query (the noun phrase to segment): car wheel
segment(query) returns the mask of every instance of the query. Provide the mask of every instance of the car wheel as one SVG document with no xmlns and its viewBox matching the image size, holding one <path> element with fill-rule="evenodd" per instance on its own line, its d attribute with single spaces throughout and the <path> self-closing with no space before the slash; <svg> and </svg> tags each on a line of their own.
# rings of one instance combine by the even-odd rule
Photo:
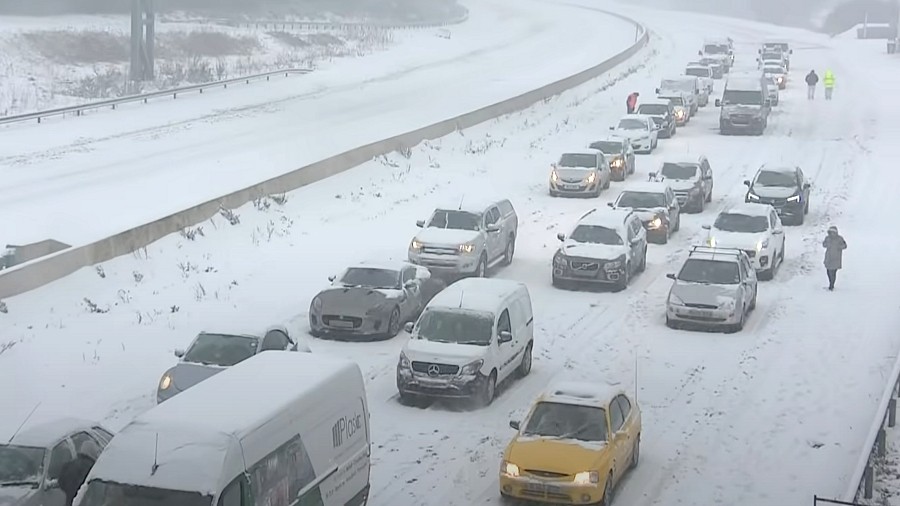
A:
<svg viewBox="0 0 900 506">
<path fill-rule="evenodd" d="M 768 281 L 774 279 L 774 271 L 772 267 L 768 269 L 763 271 L 758 272 L 758 279 L 765 281 Z"/>
<path fill-rule="evenodd" d="M 388 326 L 388 332 L 387 337 L 390 338 L 396 337 L 399 333 L 401 329 L 401 323 L 400 312 L 399 308 L 395 307 L 392 312 L 390 318 Z"/>
<path fill-rule="evenodd" d="M 676 232 L 678 232 L 680 229 L 680 212 L 678 216 L 676 219 L 675 227 L 673 229 L 673 233 Z"/>
<path fill-rule="evenodd" d="M 487 265 L 486 256 L 482 255 L 477 265 L 475 273 L 475 277 L 483 278 L 486 277 L 486 263 Z"/>
<path fill-rule="evenodd" d="M 705 199 L 701 196 L 698 200 L 696 207 L 697 214 L 698 213 L 703 213 L 705 208 Z"/>
<path fill-rule="evenodd" d="M 712 201 L 712 191 L 710 191 L 708 195 L 706 197 L 706 203 L 711 203 Z"/>
<path fill-rule="evenodd" d="M 643 272 L 646 270 L 647 260 L 647 248 L 645 248 L 642 257 L 641 262 L 638 269 L 638 272 Z"/>
<path fill-rule="evenodd" d="M 809 205 L 808 201 L 805 205 L 804 209 L 804 213 L 802 214 L 808 215 L 809 211 Z"/>
<path fill-rule="evenodd" d="M 624 291 L 628 286 L 630 279 L 630 275 L 632 268 L 631 263 L 627 262 L 624 270 L 624 274 L 615 285 L 616 291 Z"/>
<path fill-rule="evenodd" d="M 510 234 L 504 256 L 504 265 L 509 265 L 512 263 L 515 251 L 515 236 Z"/>
<path fill-rule="evenodd" d="M 478 396 L 478 402 L 481 407 L 489 406 L 494 400 L 496 392 L 496 383 L 497 375 L 495 371 L 492 371 L 489 377 L 483 383 Z"/>
<path fill-rule="evenodd" d="M 321 338 L 324 334 L 321 330 L 317 330 L 311 328 L 309 332 L 310 335 L 316 338 Z"/>
<path fill-rule="evenodd" d="M 796 219 L 795 223 L 798 225 L 803 225 L 805 222 L 805 213 L 800 213 L 800 214 Z"/>
<path fill-rule="evenodd" d="M 754 293 L 753 297 L 751 300 L 749 307 L 750 310 L 755 310 L 757 304 L 757 300 L 758 290 L 755 290 Z"/>
<path fill-rule="evenodd" d="M 611 176 L 610 174 L 610 178 L 606 180 L 603 186 L 603 189 L 609 189 L 611 184 Z M 623 179 L 624 181 L 624 176 Z M 599 191 L 598 194 L 599 196 Z"/>
<path fill-rule="evenodd" d="M 519 377 L 525 377 L 531 372 L 533 355 L 532 354 L 533 345 L 529 343 L 525 350 L 523 354 L 522 360 L 517 370 Z"/>
<path fill-rule="evenodd" d="M 632 452 L 632 456 L 631 460 L 630 469 L 636 468 L 639 463 L 640 457 L 640 434 L 638 434 L 633 447 Z"/>
<path fill-rule="evenodd" d="M 611 472 L 607 478 L 607 479 L 603 494 L 603 497 L 600 504 L 602 506 L 611 506 L 613 501 L 613 488 L 612 484 L 613 480 L 613 476 Z"/>
<path fill-rule="evenodd" d="M 730 330 L 731 333 L 736 333 L 742 331 L 745 325 L 745 322 L 747 314 L 742 308 L 742 312 L 741 317 L 739 322 L 733 326 Z"/>
</svg>

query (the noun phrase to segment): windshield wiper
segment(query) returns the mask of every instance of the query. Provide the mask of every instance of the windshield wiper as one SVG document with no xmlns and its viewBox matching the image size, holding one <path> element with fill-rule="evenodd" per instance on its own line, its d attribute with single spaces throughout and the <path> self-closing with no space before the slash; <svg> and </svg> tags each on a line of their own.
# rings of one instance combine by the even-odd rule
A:
<svg viewBox="0 0 900 506">
<path fill-rule="evenodd" d="M 458 341 L 458 344 L 467 345 L 472 345 L 485 346 L 489 344 L 490 343 L 486 343 L 483 341 Z"/>
<path fill-rule="evenodd" d="M 0 482 L 0 487 L 24 486 L 29 486 L 36 487 L 40 484 L 35 481 L 14 481 L 10 482 Z"/>
</svg>

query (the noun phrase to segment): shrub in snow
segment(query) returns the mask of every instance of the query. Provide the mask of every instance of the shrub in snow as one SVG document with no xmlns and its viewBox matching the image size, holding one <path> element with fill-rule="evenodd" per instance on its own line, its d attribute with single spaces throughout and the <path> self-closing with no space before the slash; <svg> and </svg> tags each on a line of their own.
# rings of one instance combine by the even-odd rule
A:
<svg viewBox="0 0 900 506">
<path fill-rule="evenodd" d="M 82 300 L 90 313 L 100 314 L 104 314 L 109 312 L 109 308 L 102 308 L 88 298 L 86 297 Z"/>
<path fill-rule="evenodd" d="M 185 228 L 180 231 L 180 235 L 184 238 L 193 241 L 199 236 L 205 236 L 203 229 L 203 227 L 199 227 L 193 228 Z"/>
<path fill-rule="evenodd" d="M 269 196 L 269 199 L 279 206 L 282 206 L 286 204 L 288 200 L 287 193 L 281 194 L 274 194 Z"/>
<path fill-rule="evenodd" d="M 263 197 L 264 198 L 257 198 L 253 200 L 253 206 L 258 210 L 263 212 L 268 211 L 271 206 L 271 202 L 267 198 Z"/>
<path fill-rule="evenodd" d="M 133 277 L 136 283 L 140 283 L 143 279 L 143 274 L 137 271 L 133 271 Z"/>
<path fill-rule="evenodd" d="M 6 303 L 1 300 L 0 301 L 0 313 L 7 314 L 8 312 L 8 308 L 6 304 Z"/>
<path fill-rule="evenodd" d="M 99 265 L 95 267 L 95 270 L 99 277 L 100 277 L 105 280 L 106 276 L 104 269 Z"/>
<path fill-rule="evenodd" d="M 240 215 L 236 214 L 233 210 L 222 208 L 220 208 L 219 214 L 223 217 L 232 225 L 236 225 L 240 224 Z"/>
</svg>

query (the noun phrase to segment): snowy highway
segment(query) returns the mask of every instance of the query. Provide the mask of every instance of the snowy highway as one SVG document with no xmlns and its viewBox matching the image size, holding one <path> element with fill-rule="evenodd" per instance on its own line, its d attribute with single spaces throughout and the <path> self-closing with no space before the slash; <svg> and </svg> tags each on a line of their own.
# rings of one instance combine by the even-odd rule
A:
<svg viewBox="0 0 900 506">
<path fill-rule="evenodd" d="M 305 333 L 309 302 L 334 272 L 363 259 L 405 258 L 407 245 L 434 206 L 479 193 L 511 199 L 520 219 L 516 259 L 494 275 L 527 283 L 534 301 L 536 343 L 532 375 L 504 387 L 493 405 L 477 411 L 439 403 L 423 408 L 404 407 L 396 400 L 395 369 L 405 334 L 386 342 L 362 343 L 309 340 L 314 353 L 331 353 L 357 360 L 365 374 L 372 418 L 373 460 L 371 505 L 411 504 L 444 505 L 500 504 L 497 481 L 501 452 L 513 434 L 507 421 L 519 418 L 549 382 L 565 378 L 614 380 L 637 392 L 643 413 L 641 464 L 617 489 L 616 504 L 631 506 L 714 505 L 766 506 L 809 503 L 813 494 L 836 497 L 845 490 L 900 343 L 897 311 L 900 239 L 884 221 L 900 177 L 893 168 L 898 130 L 887 78 L 869 78 L 884 57 L 874 45 L 737 20 L 623 7 L 622 12 L 646 23 L 653 32 L 651 46 L 618 70 L 524 112 L 416 147 L 410 159 L 390 156 L 293 192 L 284 206 L 241 208 L 241 224 L 232 227 L 222 219 L 204 225 L 204 235 L 193 241 L 172 235 L 138 254 L 81 271 L 54 284 L 7 301 L 9 312 L 0 318 L 0 331 L 12 344 L 0 343 L 0 383 L 17 385 L 12 398 L 0 399 L 12 428 L 40 401 L 36 420 L 67 414 L 103 419 L 116 430 L 154 403 L 158 377 L 175 362 L 172 351 L 187 344 L 200 329 L 258 326 L 285 321 Z M 757 43 L 770 36 L 789 40 L 795 49 L 790 81 L 763 137 L 724 137 L 717 134 L 717 110 L 711 104 L 652 155 L 638 155 L 637 174 L 594 200 L 555 199 L 546 194 L 549 166 L 563 151 L 603 136 L 624 112 L 624 97 L 632 90 L 650 98 L 661 77 L 680 74 L 706 35 L 735 38 L 738 68 L 754 68 Z M 813 181 L 811 212 L 805 225 L 786 228 L 786 260 L 773 281 L 760 283 L 758 305 L 743 332 L 731 335 L 674 331 L 664 325 L 667 273 L 675 271 L 718 212 L 743 200 L 746 180 L 764 163 L 800 165 Z M 642 180 L 666 158 L 707 154 L 715 175 L 714 201 L 702 215 L 684 215 L 681 230 L 664 246 L 651 246 L 647 269 L 622 293 L 560 291 L 550 285 L 550 263 L 557 239 L 582 213 L 614 199 L 622 188 Z M 836 292 L 827 292 L 820 243 L 829 225 L 837 225 L 849 243 Z M 807 101 L 801 77 L 813 67 L 820 72 L 833 68 L 840 83 L 833 102 Z M 561 28 L 552 18 L 544 17 L 547 37 Z M 232 127 L 249 130 L 255 119 Z"/>
<path fill-rule="evenodd" d="M 399 47 L 355 61 L 341 61 L 332 68 L 300 76 L 143 105 L 136 104 L 75 119 L 54 120 L 42 125 L 17 125 L 2 130 L 4 141 L 0 147 L 0 212 L 5 218 L 0 226 L 0 238 L 8 243 L 24 243 L 51 238 L 76 245 L 109 236 L 353 148 L 437 122 L 516 95 L 589 68 L 633 44 L 636 29 L 625 21 L 599 12 L 530 1 L 491 0 L 472 7 L 469 21 L 451 29 L 452 39 L 439 38 L 431 30 L 415 34 Z M 585 33 L 603 32 L 605 43 L 584 46 Z M 119 212 L 96 219 L 111 208 Z"/>
</svg>

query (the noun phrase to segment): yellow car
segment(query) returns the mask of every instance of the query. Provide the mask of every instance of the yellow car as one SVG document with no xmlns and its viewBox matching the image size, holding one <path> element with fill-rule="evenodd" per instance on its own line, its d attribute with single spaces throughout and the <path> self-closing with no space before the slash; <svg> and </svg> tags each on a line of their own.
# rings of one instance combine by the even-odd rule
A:
<svg viewBox="0 0 900 506">
<path fill-rule="evenodd" d="M 500 471 L 500 492 L 504 498 L 549 503 L 609 505 L 616 485 L 628 470 L 635 467 L 639 460 L 641 429 L 641 414 L 638 404 L 620 388 L 608 385 L 589 383 L 564 383 L 539 397 L 523 422 L 510 421 L 510 426 L 519 432 L 506 448 Z"/>
</svg>

